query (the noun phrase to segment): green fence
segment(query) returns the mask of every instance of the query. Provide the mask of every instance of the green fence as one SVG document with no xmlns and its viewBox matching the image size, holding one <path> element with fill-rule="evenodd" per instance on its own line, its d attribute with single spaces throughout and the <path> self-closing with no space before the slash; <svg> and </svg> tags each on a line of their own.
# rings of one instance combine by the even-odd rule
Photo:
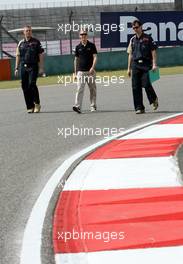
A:
<svg viewBox="0 0 183 264">
<path fill-rule="evenodd" d="M 112 52 L 107 52 L 99 53 L 98 56 L 97 70 L 102 71 L 107 70 L 111 70 L 126 69 L 127 67 L 127 56 L 128 58 L 126 51 L 114 51 Z M 74 55 L 63 55 L 59 56 L 49 56 L 45 57 L 45 70 L 48 76 L 49 75 L 59 75 L 63 74 L 72 73 L 73 71 L 73 67 Z M 178 66 L 183 65 L 183 47 L 171 47 L 167 48 L 159 48 L 158 51 L 158 65 L 161 67 Z M 11 60 L 12 77 L 13 79 L 14 67 L 14 60 Z"/>
</svg>

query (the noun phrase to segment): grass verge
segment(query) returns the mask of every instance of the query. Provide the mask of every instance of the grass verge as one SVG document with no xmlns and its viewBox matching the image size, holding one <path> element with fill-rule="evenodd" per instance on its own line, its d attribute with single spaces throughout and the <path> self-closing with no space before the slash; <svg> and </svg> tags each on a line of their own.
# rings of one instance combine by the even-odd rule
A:
<svg viewBox="0 0 183 264">
<path fill-rule="evenodd" d="M 61 82 L 58 84 L 59 79 L 58 76 L 47 76 L 49 77 L 39 78 L 38 79 L 38 86 L 44 86 L 61 84 Z M 160 68 L 160 74 L 163 75 L 168 75 L 183 74 L 183 66 L 176 66 L 178 67 L 174 67 Z M 11 81 L 0 81 L 0 89 L 4 89 L 19 88 L 21 85 L 20 80 L 13 80 Z M 97 72 L 97 75 L 103 77 L 103 76 L 107 76 L 112 77 L 110 76 L 115 76 L 119 77 L 120 76 L 124 76 L 124 78 L 127 78 L 126 70 L 119 70 L 115 71 L 107 71 Z M 72 81 L 72 75 L 70 74 L 66 76 L 70 76 L 70 77 Z M 67 75 L 62 75 L 65 76 Z M 60 76 L 61 78 L 61 75 Z"/>
</svg>

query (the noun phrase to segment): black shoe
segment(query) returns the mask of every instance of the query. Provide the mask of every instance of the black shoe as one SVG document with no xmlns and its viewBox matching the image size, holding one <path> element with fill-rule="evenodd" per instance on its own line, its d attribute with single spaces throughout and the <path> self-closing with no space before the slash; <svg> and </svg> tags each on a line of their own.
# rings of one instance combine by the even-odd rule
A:
<svg viewBox="0 0 183 264">
<path fill-rule="evenodd" d="M 81 111 L 79 107 L 75 106 L 73 106 L 73 111 L 78 112 L 76 113 L 81 113 Z"/>
<path fill-rule="evenodd" d="M 138 109 L 137 111 L 136 109 L 136 114 L 141 114 L 145 113 L 145 110 L 143 109 Z"/>
</svg>

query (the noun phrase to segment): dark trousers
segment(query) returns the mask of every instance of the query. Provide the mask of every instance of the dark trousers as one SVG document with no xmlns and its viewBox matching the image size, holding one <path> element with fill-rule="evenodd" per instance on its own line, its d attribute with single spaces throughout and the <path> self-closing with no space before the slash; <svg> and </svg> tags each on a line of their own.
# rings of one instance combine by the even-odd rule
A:
<svg viewBox="0 0 183 264">
<path fill-rule="evenodd" d="M 135 110 L 144 110 L 145 108 L 143 104 L 143 93 L 142 88 L 145 88 L 146 93 L 150 104 L 152 104 L 157 98 L 157 96 L 151 84 L 149 79 L 149 75 L 148 70 L 141 69 L 136 67 L 132 67 L 132 90 L 133 94 L 134 106 Z"/>
<path fill-rule="evenodd" d="M 22 65 L 21 68 L 21 73 L 22 87 L 24 95 L 25 101 L 28 110 L 34 107 L 34 104 L 40 104 L 39 93 L 36 83 L 38 75 L 38 65 L 36 65 L 29 67 L 24 67 L 24 65 Z"/>
</svg>

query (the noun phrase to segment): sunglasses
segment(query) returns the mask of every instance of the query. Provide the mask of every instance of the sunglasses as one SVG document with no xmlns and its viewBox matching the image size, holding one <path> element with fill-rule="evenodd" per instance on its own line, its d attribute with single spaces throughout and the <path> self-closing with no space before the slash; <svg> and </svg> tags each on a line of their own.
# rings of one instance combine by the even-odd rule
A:
<svg viewBox="0 0 183 264">
<path fill-rule="evenodd" d="M 86 35 L 85 36 L 88 34 L 84 33 L 81 33 L 80 36 Z"/>
<path fill-rule="evenodd" d="M 138 29 L 140 27 L 138 26 L 134 26 L 133 29 Z"/>
</svg>

